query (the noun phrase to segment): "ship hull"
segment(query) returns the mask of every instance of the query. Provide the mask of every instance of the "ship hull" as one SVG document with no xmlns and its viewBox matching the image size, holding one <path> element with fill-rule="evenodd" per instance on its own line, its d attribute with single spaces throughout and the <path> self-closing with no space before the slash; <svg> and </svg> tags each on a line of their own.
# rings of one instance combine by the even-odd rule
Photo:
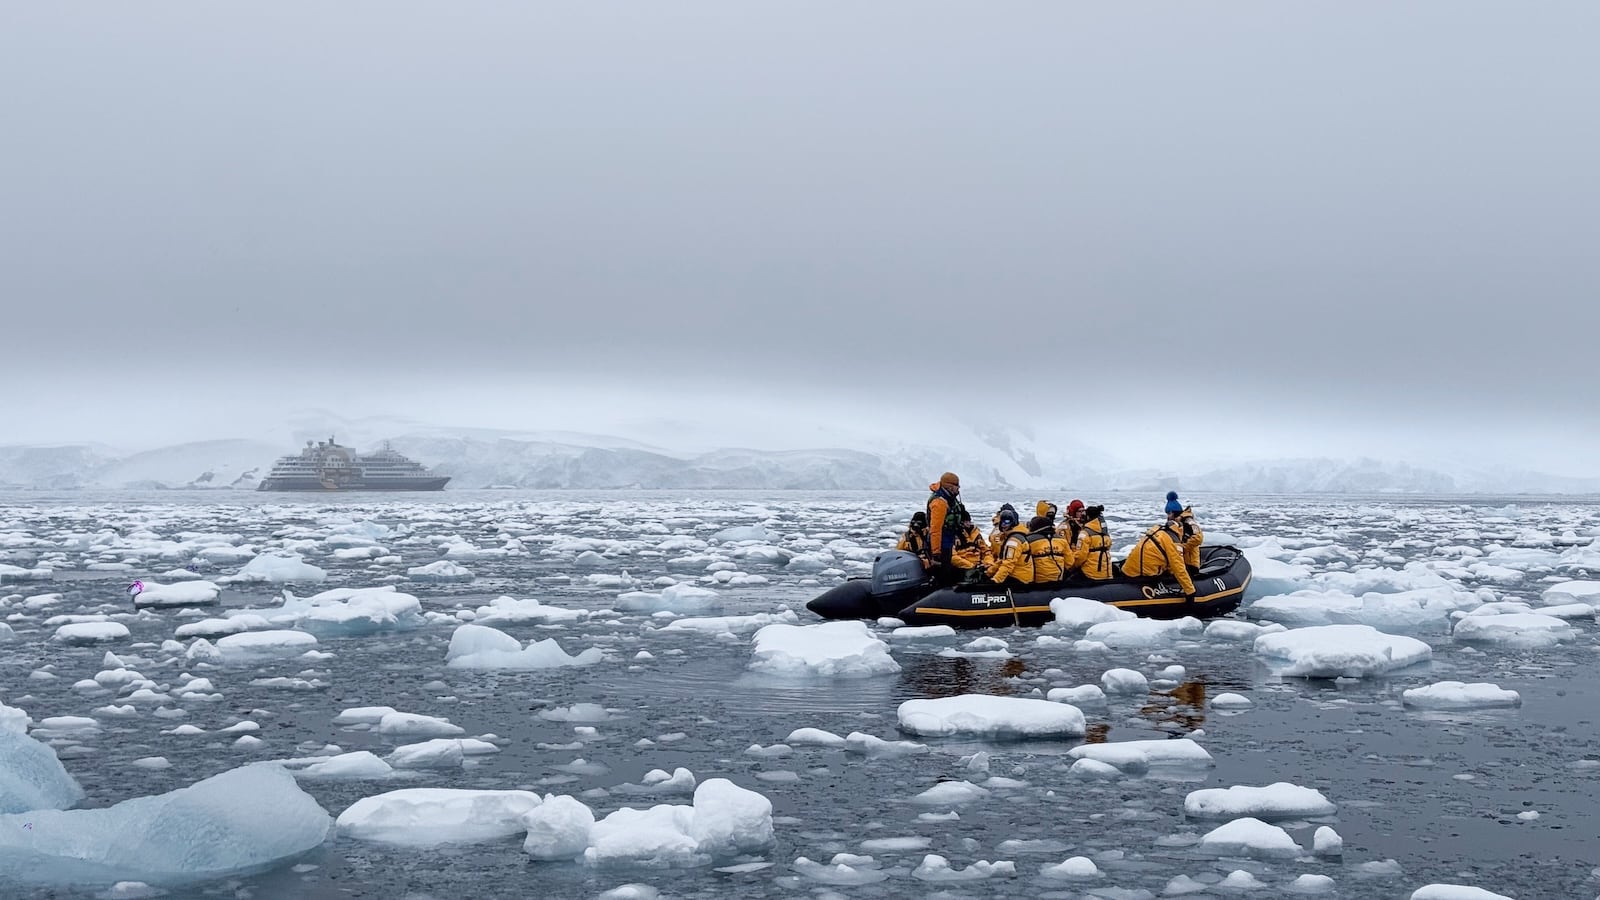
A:
<svg viewBox="0 0 1600 900">
<path fill-rule="evenodd" d="M 279 492 L 347 492 L 370 491 L 394 491 L 413 492 L 442 490 L 450 479 L 449 475 L 429 477 L 350 481 L 338 484 L 319 480 L 313 477 L 271 477 L 264 479 L 258 487 L 258 491 Z"/>
</svg>

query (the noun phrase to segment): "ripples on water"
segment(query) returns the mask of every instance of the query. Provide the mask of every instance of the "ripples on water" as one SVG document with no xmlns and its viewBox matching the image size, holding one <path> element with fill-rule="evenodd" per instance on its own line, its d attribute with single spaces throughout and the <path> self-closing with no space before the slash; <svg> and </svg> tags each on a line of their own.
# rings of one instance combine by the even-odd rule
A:
<svg viewBox="0 0 1600 900">
<path fill-rule="evenodd" d="M 570 652 L 599 645 L 609 658 L 590 668 L 534 672 L 467 672 L 444 668 L 450 626 L 322 643 L 331 660 L 287 660 L 205 672 L 225 699 L 186 705 L 187 719 L 104 719 L 100 734 L 57 748 L 96 806 L 173 789 L 255 759 L 301 756 L 329 744 L 386 753 L 397 740 L 330 724 L 339 709 L 374 704 L 449 718 L 472 733 L 506 737 L 504 751 L 456 771 L 423 771 L 407 782 L 301 782 L 334 816 L 358 798 L 402 786 L 517 788 L 577 795 L 639 781 L 648 769 L 688 767 L 701 779 L 725 775 L 772 798 L 779 821 L 769 869 L 744 874 L 530 862 L 517 839 L 439 850 L 401 850 L 334 837 L 298 864 L 173 891 L 172 896 L 341 897 L 590 896 L 628 882 L 647 883 L 674 897 L 803 897 L 826 888 L 795 873 L 795 857 L 825 860 L 876 838 L 926 836 L 928 849 L 874 852 L 894 873 L 883 883 L 837 889 L 852 897 L 925 895 L 947 887 L 953 896 L 1151 896 L 1179 874 L 1211 881 L 1238 868 L 1255 872 L 1272 895 L 1303 871 L 1333 876 L 1340 897 L 1399 897 L 1432 880 L 1475 884 L 1520 897 L 1594 896 L 1598 828 L 1591 817 L 1600 770 L 1595 625 L 1583 622 L 1579 639 L 1549 650 L 1465 649 L 1442 632 L 1422 635 L 1437 651 L 1432 666 L 1363 682 L 1276 679 L 1244 648 L 1195 642 L 1153 650 L 1081 654 L 1068 645 L 1034 646 L 1038 632 L 997 630 L 1017 656 L 1004 660 L 940 657 L 972 637 L 891 645 L 902 672 L 868 679 L 787 679 L 748 673 L 749 634 L 735 640 L 659 629 L 647 613 L 560 627 L 499 626 L 523 640 L 555 635 Z M 117 606 L 124 582 L 177 564 L 150 560 L 130 574 L 83 571 L 147 530 L 172 541 L 185 532 L 225 532 L 259 549 L 325 534 L 339 521 L 374 521 L 396 530 L 385 542 L 405 563 L 377 568 L 309 553 L 335 586 L 366 586 L 438 557 L 439 544 L 457 538 L 490 548 L 518 536 L 530 555 L 461 561 L 478 575 L 469 585 L 402 585 L 435 613 L 479 606 L 501 593 L 594 610 L 609 609 L 620 589 L 588 586 L 586 574 L 627 572 L 645 588 L 658 576 L 697 578 L 706 564 L 683 565 L 684 552 L 651 549 L 674 534 L 705 539 L 724 526 L 765 523 L 786 546 L 812 552 L 839 539 L 867 548 L 886 546 L 917 498 L 453 495 L 352 501 L 219 496 L 0 499 L 0 531 L 36 538 L 38 546 L 1 545 L 0 563 L 50 562 L 58 571 L 49 581 L 0 588 L 0 594 L 67 593 L 49 615 Z M 1183 681 L 1087 710 L 1091 742 L 1181 736 L 1200 729 L 1217 765 L 1204 772 L 1087 783 L 1068 778 L 1067 742 L 929 741 L 929 754 L 875 759 L 807 746 L 770 759 L 745 754 L 751 744 L 774 745 L 799 726 L 899 740 L 894 710 L 905 699 L 975 693 L 1018 695 L 1092 682 L 1116 665 L 1154 674 L 1174 662 L 1187 670 Z M 1322 571 L 1437 559 L 1441 548 L 1512 542 L 1521 531 L 1592 533 L 1600 519 L 1595 503 L 1426 503 L 1217 497 L 1197 503 L 1209 531 L 1307 548 Z M 1182 798 L 1193 788 L 1284 781 L 1317 788 L 1341 807 L 1328 820 L 1345 839 L 1345 858 L 1266 863 L 1203 858 L 1188 846 L 1214 824 L 1186 821 Z M 106 647 L 57 647 L 37 617 L 19 619 L 8 606 L 19 639 L 0 658 L 0 698 L 39 717 L 88 714 L 114 697 L 75 694 L 72 683 L 95 675 Z M 1521 709 L 1455 714 L 1416 712 L 1400 707 L 1401 690 L 1444 679 L 1494 682 L 1522 693 Z M 990 773 L 1024 783 L 960 808 L 959 821 L 924 822 L 910 798 L 940 780 L 974 777 L 961 759 L 980 750 L 990 754 Z M 721 589 L 723 615 L 796 608 L 836 578 L 741 562 L 770 584 Z M 915 881 L 908 873 L 930 851 L 962 867 L 978 859 L 1014 859 L 1019 877 L 944 886 Z M 134 637 L 108 649 L 162 660 L 157 644 L 188 618 L 169 610 L 127 620 Z M 615 711 L 592 738 L 536 715 L 540 708 L 594 701 Z M 222 735 L 162 736 L 179 720 L 214 730 L 241 717 L 261 721 L 264 748 L 243 752 Z M 573 552 L 541 553 L 553 540 L 628 540 L 628 548 L 596 570 L 577 567 Z M 1038 868 L 1078 854 L 1096 859 L 1103 876 L 1087 884 L 1041 880 Z M 1549 570 L 1533 566 L 1521 583 L 1493 587 L 1505 599 L 1535 599 Z M 300 691 L 251 685 L 253 677 L 313 677 L 326 688 Z M 255 586 L 226 592 L 229 607 L 273 603 L 275 589 Z M 1207 701 L 1225 690 L 1247 695 L 1255 705 L 1238 713 L 1211 709 Z M 655 800 L 616 794 L 584 798 L 600 813 Z M 1049 841 L 1046 852 L 1000 853 L 1005 840 Z M 164 771 L 130 768 L 132 760 L 161 755 L 174 764 Z M 1362 864 L 1393 859 L 1403 874 L 1363 871 Z M 1290 832 L 1307 847 L 1314 823 L 1289 823 Z M 1127 519 L 1112 523 L 1124 548 L 1137 526 Z M 56 681 L 29 680 L 29 672 L 49 665 Z M 110 548 L 92 538 L 107 529 L 122 535 Z M 34 896 L 92 896 L 93 890 L 58 890 Z M 861 570 L 835 549 L 839 569 Z M 213 578 L 237 566 L 204 567 Z"/>
</svg>

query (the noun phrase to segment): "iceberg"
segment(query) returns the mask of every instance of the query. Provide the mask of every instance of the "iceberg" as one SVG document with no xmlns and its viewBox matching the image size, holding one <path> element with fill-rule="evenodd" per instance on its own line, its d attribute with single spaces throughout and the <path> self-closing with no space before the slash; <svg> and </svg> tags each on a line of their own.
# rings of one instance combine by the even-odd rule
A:
<svg viewBox="0 0 1600 900">
<path fill-rule="evenodd" d="M 260 868 L 318 847 L 327 835 L 331 818 L 280 764 L 260 763 L 234 769 L 168 793 L 128 800 L 107 808 L 59 811 L 43 810 L 0 816 L 0 869 L 11 879 L 37 883 L 106 883 L 132 880 L 161 885 L 209 879 Z"/>
<path fill-rule="evenodd" d="M 12 727 L 0 727 L 0 814 L 20 813 L 42 809 L 67 809 L 84 798 L 84 791 L 66 770 L 50 747 Z M 0 707 L 5 710 L 20 712 L 8 707 Z"/>
</svg>

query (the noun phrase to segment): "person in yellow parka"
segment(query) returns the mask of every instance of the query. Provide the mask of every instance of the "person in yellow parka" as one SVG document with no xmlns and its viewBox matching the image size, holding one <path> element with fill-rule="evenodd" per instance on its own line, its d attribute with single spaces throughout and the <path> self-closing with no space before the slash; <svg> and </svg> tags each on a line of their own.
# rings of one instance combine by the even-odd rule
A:
<svg viewBox="0 0 1600 900">
<path fill-rule="evenodd" d="M 1172 492 L 1165 508 L 1167 520 L 1144 534 L 1122 566 L 1122 574 L 1129 577 L 1156 576 L 1169 573 L 1177 580 L 1186 600 L 1192 603 L 1196 595 L 1195 587 L 1184 562 L 1182 543 L 1184 536 L 1178 519 L 1182 512 L 1182 506 Z"/>
<path fill-rule="evenodd" d="M 1029 550 L 1028 528 L 1016 522 L 1014 511 L 1000 515 L 1002 528 L 1010 522 L 1009 530 L 1003 531 L 1000 551 L 996 554 L 989 573 L 990 579 L 998 584 L 1025 585 L 1033 581 L 1033 568 Z"/>
<path fill-rule="evenodd" d="M 992 568 L 994 564 L 1000 557 L 1005 538 L 1018 524 L 1020 520 L 1018 513 L 1010 503 L 1004 503 L 992 518 L 994 527 L 989 536 L 989 567 Z"/>
<path fill-rule="evenodd" d="M 908 528 L 902 535 L 896 549 L 913 553 L 925 559 L 929 558 L 929 526 L 926 512 L 918 511 L 912 515 Z"/>
<path fill-rule="evenodd" d="M 946 472 L 940 476 L 940 480 L 929 486 L 931 493 L 925 509 L 930 531 L 928 565 L 939 570 L 939 574 L 948 575 L 951 554 L 959 534 L 959 523 L 965 509 L 960 499 L 960 482 L 957 474 Z"/>
<path fill-rule="evenodd" d="M 1198 570 L 1201 564 L 1200 550 L 1204 539 L 1204 534 L 1194 517 L 1192 507 L 1186 505 L 1180 514 L 1179 521 L 1185 536 L 1182 544 L 1186 567 L 1192 570 Z"/>
<path fill-rule="evenodd" d="M 1028 539 L 1028 555 L 1032 565 L 1031 584 L 1043 584 L 1060 582 L 1076 565 L 1076 554 L 1069 539 L 1058 535 L 1052 520 L 1045 516 L 1037 516 L 1029 522 Z"/>
<path fill-rule="evenodd" d="M 1058 512 L 1057 506 L 1052 502 L 1041 500 L 1036 503 L 1036 514 L 1034 515 L 1047 518 L 1051 527 L 1055 529 Z"/>
<path fill-rule="evenodd" d="M 973 574 L 985 572 L 991 560 L 989 545 L 982 533 L 973 522 L 969 514 L 964 511 L 961 524 L 962 532 L 958 538 L 952 556 L 952 565 L 961 570 L 970 578 Z"/>
<path fill-rule="evenodd" d="M 1111 541 L 1103 516 L 1104 506 L 1085 506 L 1081 500 L 1075 499 L 1068 505 L 1067 516 L 1069 536 L 1073 543 L 1079 574 L 1094 580 L 1104 580 L 1112 578 L 1114 573 L 1111 558 Z"/>
</svg>

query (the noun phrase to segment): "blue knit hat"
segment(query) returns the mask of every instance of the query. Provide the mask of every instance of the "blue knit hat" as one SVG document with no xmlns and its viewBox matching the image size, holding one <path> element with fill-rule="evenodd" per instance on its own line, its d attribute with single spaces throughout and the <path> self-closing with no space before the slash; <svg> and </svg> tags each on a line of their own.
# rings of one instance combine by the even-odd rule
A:
<svg viewBox="0 0 1600 900">
<path fill-rule="evenodd" d="M 1164 510 L 1167 514 L 1181 513 L 1183 509 L 1176 491 L 1169 491 L 1166 496 L 1166 502 Z"/>
</svg>

